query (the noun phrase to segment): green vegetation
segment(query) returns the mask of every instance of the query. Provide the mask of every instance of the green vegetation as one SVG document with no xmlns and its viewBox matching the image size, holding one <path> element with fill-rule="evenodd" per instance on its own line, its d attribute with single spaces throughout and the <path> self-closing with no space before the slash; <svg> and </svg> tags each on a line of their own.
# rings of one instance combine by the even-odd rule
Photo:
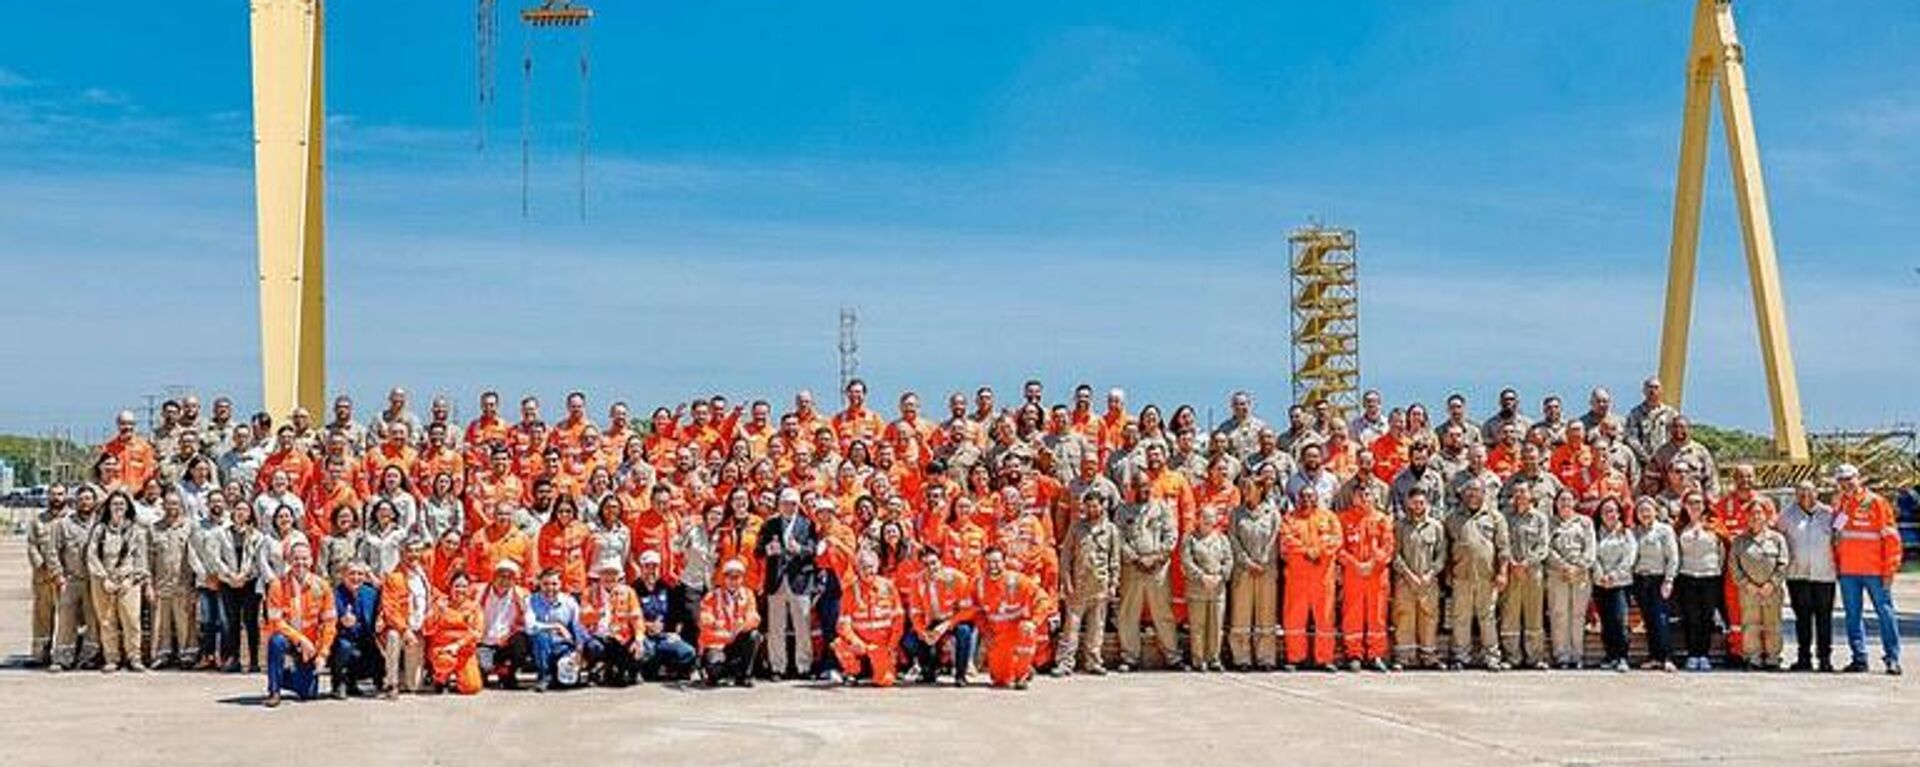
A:
<svg viewBox="0 0 1920 767">
<path fill-rule="evenodd" d="M 51 440 L 46 438 L 14 435 L 0 435 L 0 460 L 5 460 L 15 469 L 16 483 L 21 486 L 32 486 L 40 483 L 43 477 L 42 469 L 48 466 L 50 456 L 54 465 L 66 464 L 66 471 L 76 475 L 85 471 L 89 460 L 87 447 L 65 440 Z"/>
<path fill-rule="evenodd" d="M 1740 460 L 1760 460 L 1774 457 L 1773 442 L 1771 436 L 1756 434 L 1734 428 L 1725 428 L 1694 422 L 1691 426 L 1691 436 L 1710 450 L 1718 463 L 1723 465 Z"/>
</svg>

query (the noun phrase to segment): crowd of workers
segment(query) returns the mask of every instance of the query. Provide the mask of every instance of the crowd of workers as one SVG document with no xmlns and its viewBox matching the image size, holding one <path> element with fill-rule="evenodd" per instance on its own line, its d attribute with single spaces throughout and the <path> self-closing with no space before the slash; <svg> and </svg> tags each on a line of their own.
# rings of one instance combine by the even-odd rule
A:
<svg viewBox="0 0 1920 767">
<path fill-rule="evenodd" d="M 515 688 L 689 680 L 710 685 L 799 678 L 890 686 L 901 676 L 966 685 L 981 666 L 994 686 L 1024 688 L 1038 669 L 1058 676 L 1159 667 L 1199 672 L 1427 668 L 1631 668 L 1630 635 L 1644 633 L 1641 670 L 1783 669 L 1782 608 L 1791 603 L 1798 639 L 1793 671 L 1831 671 L 1834 595 L 1841 596 L 1852 673 L 1869 670 L 1863 604 L 1876 610 L 1886 673 L 1901 673 L 1890 585 L 1903 553 L 1890 506 L 1849 465 L 1832 472 L 1833 488 L 1802 484 L 1783 505 L 1756 491 L 1752 467 L 1733 466 L 1725 488 L 1713 456 L 1648 379 L 1642 402 L 1622 416 L 1601 388 L 1578 419 L 1548 396 L 1537 419 L 1523 414 L 1516 391 L 1501 391 L 1496 413 L 1477 424 L 1457 393 L 1436 424 L 1421 403 L 1390 410 L 1369 390 L 1358 414 L 1296 404 L 1279 427 L 1261 422 L 1247 393 L 1232 394 L 1227 421 L 1203 431 L 1192 407 L 1130 409 L 1117 388 L 1097 411 L 1091 386 L 1052 406 L 1035 380 L 1006 408 L 989 388 L 949 396 L 944 420 L 923 416 L 917 394 L 902 393 L 892 419 L 868 407 L 866 384 L 850 381 L 841 411 L 829 416 L 803 391 L 786 413 L 711 397 L 635 420 L 620 402 L 596 425 L 582 393 L 569 394 L 555 423 L 528 396 L 511 422 L 491 391 L 463 428 L 440 397 L 423 422 L 400 389 L 364 424 L 343 396 L 324 423 L 305 411 L 239 420 L 225 397 L 203 419 L 197 398 L 166 402 L 148 435 L 123 411 L 86 484 L 55 488 L 29 528 L 34 662 L 52 670 L 168 667 L 266 674 L 267 703 L 318 696 L 323 671 L 335 696 Z M 1602 651 L 1591 656 L 1585 638 L 1597 623 Z M 1118 629 L 1117 657 L 1105 646 L 1108 625 Z"/>
</svg>

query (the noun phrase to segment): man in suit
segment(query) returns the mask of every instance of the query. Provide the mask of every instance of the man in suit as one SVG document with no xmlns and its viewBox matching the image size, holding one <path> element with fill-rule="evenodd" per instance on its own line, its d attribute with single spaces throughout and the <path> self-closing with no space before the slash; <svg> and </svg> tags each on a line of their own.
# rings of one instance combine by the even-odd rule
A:
<svg viewBox="0 0 1920 767">
<path fill-rule="evenodd" d="M 780 491 L 777 503 L 777 515 L 764 523 L 755 548 L 765 563 L 763 590 L 768 604 L 766 633 L 768 656 L 775 678 L 793 678 L 805 675 L 812 666 L 812 654 L 810 622 L 816 571 L 815 560 L 819 545 L 815 528 L 800 512 L 800 497 L 797 489 L 787 488 Z M 793 639 L 792 657 L 794 664 L 789 672 L 787 639 Z"/>
</svg>

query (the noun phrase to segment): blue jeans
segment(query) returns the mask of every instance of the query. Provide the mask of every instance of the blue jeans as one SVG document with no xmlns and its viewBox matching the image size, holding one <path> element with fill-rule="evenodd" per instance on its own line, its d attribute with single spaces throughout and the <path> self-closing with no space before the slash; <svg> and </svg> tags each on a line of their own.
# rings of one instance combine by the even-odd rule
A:
<svg viewBox="0 0 1920 767">
<path fill-rule="evenodd" d="M 1600 587 L 1594 590 L 1601 620 L 1603 644 L 1605 648 L 1605 659 L 1610 662 L 1628 659 L 1629 638 L 1627 629 L 1628 613 L 1628 593 L 1632 587 Z"/>
<path fill-rule="evenodd" d="M 238 648 L 221 646 L 220 640 L 223 634 L 226 617 L 224 613 L 224 603 L 220 590 L 202 587 L 197 589 L 197 608 L 199 657 L 204 660 L 223 659 L 234 655 Z"/>
<path fill-rule="evenodd" d="M 814 598 L 813 608 L 822 637 L 822 647 L 826 649 L 814 659 L 814 667 L 810 673 L 819 674 L 838 669 L 837 655 L 831 649 L 837 636 L 841 609 L 842 589 L 837 575 L 823 571 L 820 588 Z M 810 641 L 804 628 L 796 641 Z"/>
<path fill-rule="evenodd" d="M 534 667 L 538 679 L 552 681 L 555 675 L 558 659 L 575 651 L 575 645 L 571 639 L 558 638 L 550 631 L 541 630 L 529 632 Z"/>
<path fill-rule="evenodd" d="M 903 648 L 917 663 L 924 679 L 931 679 L 935 677 L 939 668 L 940 645 L 951 643 L 954 662 L 951 669 L 956 678 L 964 678 L 977 646 L 976 628 L 971 624 L 957 624 L 939 642 L 931 645 L 924 642 L 911 630 L 906 631 L 902 643 Z"/>
<path fill-rule="evenodd" d="M 306 700 L 319 697 L 319 677 L 318 670 L 313 662 L 300 659 L 297 649 L 284 635 L 275 634 L 268 640 L 266 673 L 269 695 L 278 695 L 284 690 Z"/>
<path fill-rule="evenodd" d="M 1847 638 L 1853 662 L 1863 664 L 1867 662 L 1862 595 L 1871 599 L 1878 626 L 1885 662 L 1897 663 L 1900 658 L 1898 616 L 1894 608 L 1890 591 L 1880 576 L 1841 575 L 1837 580 L 1842 600 Z"/>
<path fill-rule="evenodd" d="M 1668 600 L 1660 596 L 1664 578 L 1658 575 L 1636 575 L 1634 580 L 1635 598 L 1639 608 L 1646 633 L 1650 660 L 1658 662 L 1668 661 L 1671 653 Z"/>
<path fill-rule="evenodd" d="M 659 635 L 645 637 L 641 642 L 640 670 L 644 678 L 655 679 L 661 677 L 663 671 L 676 675 L 683 675 L 691 671 L 697 659 L 697 652 L 679 634 L 664 633 Z"/>
</svg>

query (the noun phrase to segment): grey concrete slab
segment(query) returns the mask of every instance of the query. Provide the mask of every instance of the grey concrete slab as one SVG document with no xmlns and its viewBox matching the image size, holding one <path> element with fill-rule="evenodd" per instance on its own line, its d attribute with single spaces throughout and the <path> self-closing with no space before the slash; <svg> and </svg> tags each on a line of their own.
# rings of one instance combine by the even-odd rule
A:
<svg viewBox="0 0 1920 767">
<path fill-rule="evenodd" d="M 406 697 L 395 703 L 356 700 L 261 708 L 258 677 L 160 672 L 142 675 L 0 669 L 0 765 L 457 764 L 467 767 L 523 763 L 763 765 L 913 764 L 1247 764 L 1261 762 L 1354 765 L 1658 764 L 1663 763 L 1870 765 L 1920 765 L 1920 730 L 1912 725 L 1920 691 L 1913 677 L 1575 672 L 1237 675 L 1153 674 L 1039 681 L 1028 693 L 953 688 L 827 689 L 789 684 L 745 690 L 698 691 L 658 686 L 545 694 L 489 692 L 473 697 Z M 25 559 L 17 538 L 0 539 L 0 647 L 15 653 L 27 643 Z"/>
</svg>

